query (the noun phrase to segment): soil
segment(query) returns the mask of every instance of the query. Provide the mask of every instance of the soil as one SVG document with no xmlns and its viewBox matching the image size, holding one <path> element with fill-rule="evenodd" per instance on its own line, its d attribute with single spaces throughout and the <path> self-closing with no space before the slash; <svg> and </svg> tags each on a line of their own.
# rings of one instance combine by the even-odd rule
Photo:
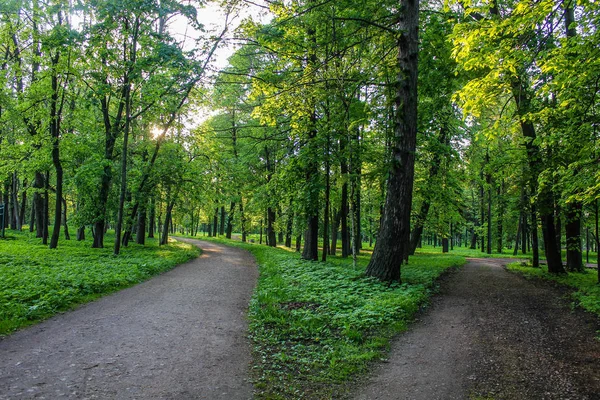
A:
<svg viewBox="0 0 600 400">
<path fill-rule="evenodd" d="M 252 385 L 248 380 L 251 357 L 247 334 L 246 311 L 258 274 L 254 258 L 245 251 L 207 242 L 181 239 L 201 247 L 204 253 L 198 258 L 144 283 L 103 298 L 0 340 L 0 399 L 251 399 L 253 390 Z"/>
<path fill-rule="evenodd" d="M 529 280 L 505 270 L 502 265 L 516 260 L 489 259 L 470 259 L 464 268 L 449 276 L 441 283 L 440 294 L 434 298 L 432 306 L 410 330 L 394 342 L 388 361 L 377 366 L 370 377 L 356 392 L 356 400 L 393 399 L 429 400 L 438 399 L 561 399 L 600 400 L 600 341 L 596 339 L 600 325 L 597 317 L 570 306 L 567 290 L 546 282 Z"/>
</svg>

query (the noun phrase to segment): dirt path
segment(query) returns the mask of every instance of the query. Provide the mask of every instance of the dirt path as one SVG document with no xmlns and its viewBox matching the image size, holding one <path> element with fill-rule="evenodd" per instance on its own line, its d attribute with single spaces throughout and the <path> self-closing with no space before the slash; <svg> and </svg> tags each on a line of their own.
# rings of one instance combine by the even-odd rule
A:
<svg viewBox="0 0 600 400">
<path fill-rule="evenodd" d="M 563 399 L 600 399 L 600 341 L 593 339 L 600 326 L 597 318 L 580 311 L 572 312 L 563 296 L 564 292 L 544 282 L 529 281 L 501 268 L 507 260 L 489 259 L 472 259 L 466 266 L 442 282 L 440 295 L 435 297 L 433 306 L 413 327 L 393 344 L 389 361 L 378 366 L 365 386 L 361 388 L 355 398 L 360 400 L 389 399 L 433 400 L 438 399 Z"/>
<path fill-rule="evenodd" d="M 258 275 L 255 263 L 251 255 L 245 251 L 207 242 L 184 240 L 200 246 L 204 251 L 202 256 L 154 279 L 104 298 L 0 340 L 0 399 L 247 399 L 252 398 L 252 386 L 247 380 L 250 354 L 246 336 L 247 322 L 245 318 L 247 306 Z"/>
</svg>

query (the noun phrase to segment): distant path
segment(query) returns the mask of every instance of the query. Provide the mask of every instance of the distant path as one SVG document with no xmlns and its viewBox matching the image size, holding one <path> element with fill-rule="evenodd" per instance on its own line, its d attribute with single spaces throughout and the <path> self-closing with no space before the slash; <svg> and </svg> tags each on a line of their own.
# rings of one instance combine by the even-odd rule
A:
<svg viewBox="0 0 600 400">
<path fill-rule="evenodd" d="M 200 257 L 139 285 L 119 292 L 14 334 L 0 341 L 0 399 L 211 399 L 251 399 L 253 389 L 247 378 L 251 359 L 246 336 L 247 332 L 246 309 L 258 275 L 253 257 L 245 251 L 199 240 L 180 239 L 201 247 L 204 252 Z"/>
<path fill-rule="evenodd" d="M 499 400 L 504 399 L 600 399 L 600 342 L 593 338 L 600 327 L 597 318 L 580 311 L 572 312 L 563 296 L 565 292 L 545 282 L 529 281 L 503 269 L 502 265 L 516 260 L 488 259 L 471 259 L 462 269 L 448 277 L 441 285 L 441 292 L 435 299 L 431 309 L 406 333 L 393 343 L 389 361 L 378 366 L 365 386 L 359 389 L 355 399 L 366 400 L 384 399 L 441 400 L 478 398 Z"/>
</svg>

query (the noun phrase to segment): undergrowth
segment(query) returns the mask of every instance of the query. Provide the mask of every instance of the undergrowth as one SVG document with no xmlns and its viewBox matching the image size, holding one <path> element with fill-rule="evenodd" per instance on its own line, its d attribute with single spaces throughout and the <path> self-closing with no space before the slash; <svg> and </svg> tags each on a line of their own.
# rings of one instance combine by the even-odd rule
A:
<svg viewBox="0 0 600 400">
<path fill-rule="evenodd" d="M 254 353 L 253 376 L 258 397 L 268 399 L 337 398 L 347 389 L 351 380 L 366 370 L 370 362 L 384 358 L 391 337 L 405 329 L 407 324 L 426 302 L 434 287 L 435 281 L 445 270 L 465 263 L 462 256 L 423 254 L 411 257 L 409 266 L 402 266 L 403 284 L 386 284 L 363 274 L 370 255 L 362 254 L 355 269 L 351 260 L 332 257 L 325 263 L 302 261 L 298 254 L 282 249 L 231 241 L 217 240 L 227 244 L 245 248 L 255 254 L 260 270 L 259 282 L 249 306 L 250 332 Z"/>
<path fill-rule="evenodd" d="M 507 267 L 510 271 L 514 271 L 528 277 L 550 280 L 575 289 L 571 295 L 575 303 L 588 311 L 600 316 L 600 286 L 597 279 L 598 275 L 596 270 L 588 269 L 582 272 L 563 274 L 548 274 L 547 267 L 543 265 L 542 268 L 534 268 L 518 263 L 510 263 Z"/>
<path fill-rule="evenodd" d="M 197 256 L 200 251 L 194 246 L 178 242 L 173 242 L 166 246 L 158 246 L 157 240 L 149 239 L 146 246 L 134 245 L 124 248 L 119 256 L 113 256 L 111 244 L 103 249 L 92 249 L 90 241 L 61 240 L 57 249 L 51 250 L 39 240 L 28 233 L 7 231 L 7 239 L 0 239 L 0 335 L 5 334 L 105 294 L 136 284 Z M 107 243 L 112 244 L 115 236 L 108 234 L 106 238 Z"/>
</svg>

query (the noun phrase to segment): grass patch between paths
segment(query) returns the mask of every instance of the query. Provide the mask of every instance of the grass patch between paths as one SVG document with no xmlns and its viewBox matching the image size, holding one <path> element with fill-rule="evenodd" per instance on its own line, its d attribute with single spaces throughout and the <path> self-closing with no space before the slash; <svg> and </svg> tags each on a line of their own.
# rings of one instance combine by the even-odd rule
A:
<svg viewBox="0 0 600 400">
<path fill-rule="evenodd" d="M 113 256 L 112 246 L 114 235 L 107 235 L 106 239 L 107 246 L 103 249 L 92 249 L 90 241 L 61 240 L 57 249 L 52 250 L 41 244 L 41 240 L 28 233 L 7 231 L 8 239 L 0 239 L 0 336 L 23 327 L 104 295 L 133 285 L 172 268 L 197 256 L 200 252 L 197 247 L 179 242 L 173 242 L 166 246 L 158 246 L 158 240 L 149 239 L 146 246 L 132 244 L 123 250 L 119 256 Z"/>
<path fill-rule="evenodd" d="M 332 257 L 326 263 L 301 261 L 298 254 L 284 249 L 202 237 L 203 238 L 246 249 L 253 253 L 259 265 L 260 273 L 259 281 L 249 307 L 250 331 L 254 354 L 253 377 L 258 397 L 267 399 L 338 398 L 348 387 L 350 380 L 365 372 L 370 362 L 384 358 L 391 337 L 404 330 L 415 314 L 426 302 L 434 288 L 436 279 L 451 267 L 463 265 L 465 261 L 461 256 L 434 254 L 423 254 L 411 257 L 409 266 L 402 266 L 403 285 L 387 285 L 363 274 L 370 255 L 360 255 L 356 269 L 352 267 L 352 260 Z"/>
<path fill-rule="evenodd" d="M 592 269 L 588 269 L 580 273 L 572 273 L 555 275 L 547 273 L 547 268 L 544 264 L 541 268 L 535 268 L 517 263 L 512 263 L 507 265 L 508 270 L 521 274 L 527 277 L 541 279 L 549 280 L 574 289 L 571 295 L 575 303 L 588 311 L 600 316 L 600 286 L 597 282 L 597 271 Z"/>
</svg>

